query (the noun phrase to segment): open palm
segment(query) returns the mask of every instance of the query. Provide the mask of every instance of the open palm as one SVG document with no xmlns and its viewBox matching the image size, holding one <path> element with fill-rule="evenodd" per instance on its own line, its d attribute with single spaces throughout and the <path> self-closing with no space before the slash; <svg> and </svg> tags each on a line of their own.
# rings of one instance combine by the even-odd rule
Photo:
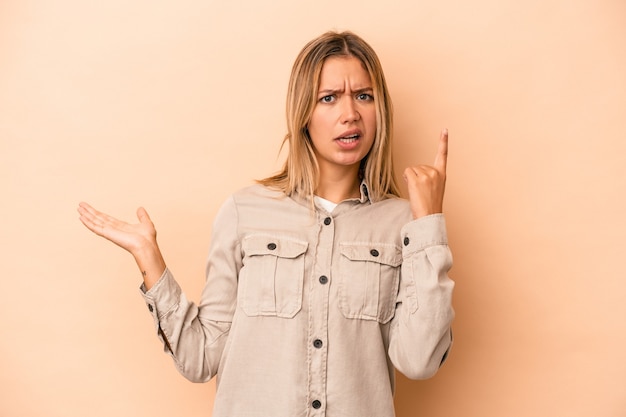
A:
<svg viewBox="0 0 626 417">
<path fill-rule="evenodd" d="M 86 203 L 80 202 L 78 209 L 81 222 L 90 230 L 94 233 L 109 240 L 134 255 L 147 245 L 151 246 L 156 245 L 156 230 L 148 214 L 144 208 L 138 208 L 137 213 L 139 223 L 131 224 L 117 219 L 104 213 L 98 211 Z"/>
</svg>

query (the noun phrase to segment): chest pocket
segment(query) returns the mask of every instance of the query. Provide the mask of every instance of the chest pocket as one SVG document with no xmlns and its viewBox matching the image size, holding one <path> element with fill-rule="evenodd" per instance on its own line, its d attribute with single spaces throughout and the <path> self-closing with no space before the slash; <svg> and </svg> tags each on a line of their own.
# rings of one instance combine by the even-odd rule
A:
<svg viewBox="0 0 626 417">
<path fill-rule="evenodd" d="M 340 243 L 340 252 L 341 256 L 339 265 L 340 269 L 339 295 L 340 309 L 345 318 L 369 320 L 376 320 L 381 323 L 387 323 L 394 315 L 398 289 L 400 266 L 402 262 L 401 250 L 393 244 L 380 244 Z"/>
<path fill-rule="evenodd" d="M 244 254 L 243 265 L 240 271 L 239 280 L 238 302 L 247 316 L 272 316 L 292 318 L 301 310 L 305 260 L 305 253 L 308 246 L 307 242 L 288 238 L 265 235 L 252 235 L 245 238 L 242 242 L 242 247 Z"/>
</svg>

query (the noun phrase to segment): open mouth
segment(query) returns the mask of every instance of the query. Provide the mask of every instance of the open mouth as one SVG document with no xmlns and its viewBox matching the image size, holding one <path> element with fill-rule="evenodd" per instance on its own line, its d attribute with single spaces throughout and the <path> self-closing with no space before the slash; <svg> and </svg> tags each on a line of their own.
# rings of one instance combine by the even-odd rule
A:
<svg viewBox="0 0 626 417">
<path fill-rule="evenodd" d="M 353 134 L 351 135 L 346 136 L 342 137 L 336 139 L 342 143 L 343 143 L 347 144 L 355 142 L 360 138 L 360 135 L 358 134 Z"/>
</svg>

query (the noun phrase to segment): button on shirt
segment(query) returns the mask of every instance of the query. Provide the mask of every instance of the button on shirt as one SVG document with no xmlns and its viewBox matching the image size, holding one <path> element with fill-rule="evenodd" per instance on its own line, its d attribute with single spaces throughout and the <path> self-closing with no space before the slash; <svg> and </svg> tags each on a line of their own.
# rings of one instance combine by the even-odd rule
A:
<svg viewBox="0 0 626 417">
<path fill-rule="evenodd" d="M 217 375 L 217 389 L 213 417 L 373 416 L 393 417 L 394 367 L 411 379 L 432 377 L 445 358 L 452 341 L 450 327 L 454 315 L 451 299 L 454 283 L 446 276 L 451 264 L 443 214 L 412 220 L 408 202 L 397 197 L 371 203 L 364 183 L 360 198 L 343 201 L 330 213 L 317 203 L 313 211 L 308 200 L 255 185 L 237 192 L 224 203 L 215 220 L 207 269 L 207 279 L 199 305 L 189 302 L 168 269 L 151 289 L 143 294 L 154 318 L 158 334 L 180 372 L 191 381 L 203 382 Z"/>
</svg>

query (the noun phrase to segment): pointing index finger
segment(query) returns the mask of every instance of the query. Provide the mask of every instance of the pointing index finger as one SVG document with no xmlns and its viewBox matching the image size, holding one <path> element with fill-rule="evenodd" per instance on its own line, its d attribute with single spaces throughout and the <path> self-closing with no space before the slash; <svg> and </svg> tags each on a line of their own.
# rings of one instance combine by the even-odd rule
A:
<svg viewBox="0 0 626 417">
<path fill-rule="evenodd" d="M 446 173 L 448 150 L 448 129 L 443 129 L 441 133 L 440 138 L 437 154 L 434 162 L 434 166 L 439 172 Z"/>
</svg>

